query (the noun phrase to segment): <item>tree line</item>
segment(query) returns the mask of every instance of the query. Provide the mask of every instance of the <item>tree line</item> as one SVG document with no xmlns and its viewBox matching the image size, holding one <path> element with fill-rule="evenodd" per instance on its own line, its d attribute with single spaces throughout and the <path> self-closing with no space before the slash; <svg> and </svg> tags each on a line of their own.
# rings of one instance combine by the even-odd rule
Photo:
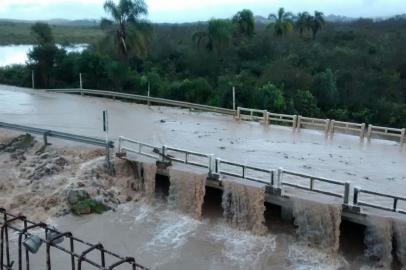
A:
<svg viewBox="0 0 406 270">
<path fill-rule="evenodd" d="M 370 123 L 398 127 L 406 127 L 406 20 L 402 18 L 393 18 L 382 21 L 363 19 L 345 23 L 325 21 L 324 15 L 318 11 L 294 14 L 281 8 L 270 14 L 267 23 L 258 23 L 253 13 L 247 9 L 242 10 L 229 19 L 212 19 L 207 22 L 180 24 L 153 24 L 147 21 L 148 7 L 143 0 L 121 0 L 117 3 L 107 0 L 103 6 L 109 18 L 102 19 L 100 27 L 105 32 L 105 36 L 82 53 L 70 53 L 56 47 L 50 26 L 39 22 L 31 28 L 37 42 L 30 55 L 26 66 L 13 66 L 0 69 L 0 83 L 30 86 L 31 70 L 35 70 L 37 87 L 78 87 L 78 74 L 82 72 L 85 88 L 113 90 L 139 94 L 145 94 L 149 85 L 153 96 L 226 107 L 231 107 L 232 86 L 236 87 L 237 105 L 268 110 L 274 112 Z"/>
</svg>

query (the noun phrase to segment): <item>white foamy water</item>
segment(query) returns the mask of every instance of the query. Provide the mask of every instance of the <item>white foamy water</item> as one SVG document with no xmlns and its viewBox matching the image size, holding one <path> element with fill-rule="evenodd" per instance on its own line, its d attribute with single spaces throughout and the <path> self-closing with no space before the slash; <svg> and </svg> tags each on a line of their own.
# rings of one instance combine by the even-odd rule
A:
<svg viewBox="0 0 406 270">
<path fill-rule="evenodd" d="M 339 250 L 340 236 L 341 210 L 341 205 L 326 204 L 313 202 L 301 199 L 293 199 L 293 212 L 294 222 L 297 227 L 297 235 L 299 240 L 304 242 L 308 245 L 320 248 L 326 251 L 330 251 L 334 253 Z"/>
<path fill-rule="evenodd" d="M 265 200 L 265 187 L 262 185 L 252 186 L 245 185 L 235 181 L 224 179 L 222 183 L 224 188 L 222 201 L 223 213 L 225 219 L 231 226 L 241 230 L 250 231 L 260 235 L 265 233 L 266 229 L 265 224 L 264 226 L 265 220 L 264 216 L 265 208 L 264 202 Z"/>
</svg>

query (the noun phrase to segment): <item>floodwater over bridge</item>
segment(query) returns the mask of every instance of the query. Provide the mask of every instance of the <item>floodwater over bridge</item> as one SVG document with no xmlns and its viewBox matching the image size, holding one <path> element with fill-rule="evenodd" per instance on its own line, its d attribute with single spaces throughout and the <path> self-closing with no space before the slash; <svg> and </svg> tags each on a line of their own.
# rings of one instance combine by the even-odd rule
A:
<svg viewBox="0 0 406 270">
<path fill-rule="evenodd" d="M 261 186 L 253 183 L 244 188 L 233 182 L 233 176 L 222 182 L 220 196 L 214 189 L 208 188 L 202 194 L 206 172 L 193 168 L 194 177 L 187 174 L 188 169 L 176 168 L 158 174 L 156 183 L 164 189 L 170 181 L 168 204 L 151 204 L 144 202 L 124 204 L 117 213 L 110 212 L 100 216 L 92 216 L 85 219 L 66 217 L 55 220 L 61 227 L 71 230 L 77 229 L 79 234 L 106 238 L 116 246 L 133 252 L 146 264 L 158 269 L 219 269 L 258 269 L 334 269 L 369 265 L 362 261 L 352 261 L 348 250 L 340 254 L 335 254 L 344 240 L 339 235 L 345 228 L 340 227 L 342 201 L 324 201 L 320 196 L 320 204 L 315 204 L 298 195 L 292 204 L 290 215 L 295 216 L 296 234 L 305 240 L 316 242 L 315 248 L 301 245 L 291 234 L 292 228 L 280 225 L 275 213 L 279 211 L 268 205 L 266 209 L 261 209 L 267 198 Z M 246 164 L 256 167 L 273 169 L 283 167 L 287 171 L 350 182 L 368 190 L 406 197 L 405 149 L 393 141 L 375 140 L 369 144 L 354 136 L 336 134 L 333 139 L 326 139 L 322 132 L 309 130 L 294 133 L 290 127 L 266 127 L 254 122 L 236 122 L 232 117 L 211 113 L 195 112 L 174 108 L 142 105 L 100 98 L 50 93 L 3 86 L 0 92 L 0 121 L 8 122 L 103 138 L 100 112 L 107 108 L 110 113 L 110 138 L 117 141 L 120 135 L 155 146 L 168 145 L 193 151 L 213 154 L 222 159 Z M 371 255 L 389 254 L 385 243 L 392 242 L 392 233 L 377 236 L 375 230 L 369 230 L 365 242 Z M 232 229 L 216 218 L 216 206 L 210 205 L 209 201 L 216 201 L 222 208 L 220 216 L 224 215 L 227 224 L 258 232 L 258 236 Z M 261 224 L 252 224 L 246 219 L 261 218 L 263 211 L 271 234 L 263 234 Z M 188 203 L 194 202 L 192 209 L 200 208 L 194 204 L 200 200 L 204 219 L 193 219 L 194 213 L 189 213 Z M 193 179 L 195 184 L 188 187 L 195 192 L 191 195 L 180 188 L 185 179 Z M 392 225 L 374 220 L 380 232 L 385 232 Z M 382 204 L 393 203 L 389 199 L 377 197 L 372 202 Z M 309 233 L 321 229 L 326 239 L 320 239 Z M 123 232 L 113 236 L 109 235 L 117 227 L 121 227 Z M 172 211 L 180 209 L 188 213 L 189 217 Z M 399 208 L 405 209 L 404 203 L 399 200 Z M 146 164 L 155 161 L 141 159 Z M 341 245 L 352 248 L 357 244 Z M 153 251 L 146 255 L 143 250 Z M 137 155 L 129 158 L 139 160 Z M 399 256 L 406 254 L 401 250 Z M 316 222 L 311 221 L 318 216 Z"/>
</svg>

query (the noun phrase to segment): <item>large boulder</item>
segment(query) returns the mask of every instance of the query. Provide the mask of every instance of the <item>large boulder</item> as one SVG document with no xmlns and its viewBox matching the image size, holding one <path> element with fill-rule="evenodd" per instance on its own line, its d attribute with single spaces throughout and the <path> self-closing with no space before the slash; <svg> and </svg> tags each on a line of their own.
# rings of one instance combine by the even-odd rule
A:
<svg viewBox="0 0 406 270">
<path fill-rule="evenodd" d="M 72 207 L 73 206 L 81 201 L 90 199 L 91 198 L 88 192 L 84 190 L 80 189 L 71 189 L 73 190 L 69 190 L 67 197 L 68 204 Z"/>
</svg>

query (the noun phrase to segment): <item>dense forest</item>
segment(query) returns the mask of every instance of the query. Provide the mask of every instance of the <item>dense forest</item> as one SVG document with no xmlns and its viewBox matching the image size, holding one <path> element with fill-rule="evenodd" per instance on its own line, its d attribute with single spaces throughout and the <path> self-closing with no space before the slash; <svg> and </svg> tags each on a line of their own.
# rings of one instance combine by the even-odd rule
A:
<svg viewBox="0 0 406 270">
<path fill-rule="evenodd" d="M 321 12 L 292 14 L 286 10 L 269 7 L 276 13 L 269 16 L 269 24 L 256 22 L 254 14 L 248 10 L 242 10 L 230 19 L 212 19 L 207 22 L 184 24 L 153 24 L 143 19 L 147 13 L 147 7 L 142 0 L 122 0 L 117 4 L 108 0 L 104 7 L 109 18 L 101 20 L 100 28 L 105 34 L 82 53 L 69 53 L 56 47 L 53 29 L 42 23 L 35 24 L 30 31 L 37 44 L 29 55 L 29 62 L 24 66 L 11 66 L 0 69 L 0 83 L 27 86 L 31 86 L 31 70 L 35 70 L 37 88 L 79 87 L 78 73 L 83 73 L 85 89 L 104 89 L 141 94 L 145 94 L 149 85 L 154 96 L 227 107 L 231 107 L 231 88 L 236 86 L 237 105 L 277 112 L 360 122 L 397 127 L 406 127 L 406 20 L 399 17 L 378 21 L 370 19 L 361 19 L 350 22 L 326 22 Z"/>
</svg>

